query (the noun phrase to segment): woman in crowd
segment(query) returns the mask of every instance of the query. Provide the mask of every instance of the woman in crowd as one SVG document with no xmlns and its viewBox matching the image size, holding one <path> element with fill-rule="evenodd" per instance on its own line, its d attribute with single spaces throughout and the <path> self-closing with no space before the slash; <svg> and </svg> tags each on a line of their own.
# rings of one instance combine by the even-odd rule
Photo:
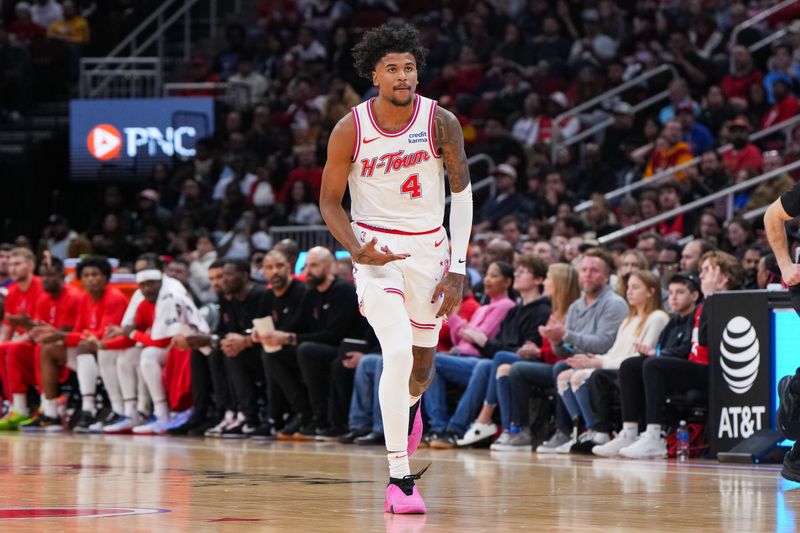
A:
<svg viewBox="0 0 800 533">
<path fill-rule="evenodd" d="M 502 352 L 497 353 L 490 377 L 496 379 L 495 388 L 495 398 L 499 407 L 503 432 L 492 446 L 492 450 L 510 450 L 531 446 L 531 437 L 528 419 L 528 408 L 529 396 L 522 398 L 515 398 L 515 404 L 524 405 L 524 408 L 512 409 L 509 376 L 511 364 L 522 359 L 528 360 L 524 364 L 534 372 L 540 372 L 544 379 L 552 380 L 552 365 L 561 358 L 556 356 L 547 338 L 542 338 L 541 346 L 526 342 L 516 353 Z M 551 300 L 551 314 L 546 325 L 561 324 L 565 322 L 568 308 L 580 295 L 577 271 L 571 265 L 564 263 L 556 263 L 549 267 L 544 284 L 544 294 Z M 484 423 L 490 420 L 494 408 L 491 403 L 492 399 L 487 393 L 486 403 L 475 423 Z"/>
<path fill-rule="evenodd" d="M 616 283 L 614 284 L 616 292 L 622 297 L 626 297 L 627 291 L 627 280 L 631 273 L 638 270 L 649 270 L 648 260 L 640 250 L 632 249 L 621 254 L 620 258 L 619 267 L 616 274 Z"/>
<path fill-rule="evenodd" d="M 650 271 L 636 270 L 629 275 L 626 296 L 629 308 L 628 316 L 620 326 L 614 343 L 606 354 L 577 354 L 565 360 L 571 368 L 560 373 L 557 378 L 557 390 L 572 418 L 582 418 L 587 429 L 578 440 L 578 445 L 585 443 L 604 444 L 610 440 L 610 436 L 606 433 L 595 432 L 592 428 L 595 421 L 588 392 L 588 387 L 584 386 L 595 369 L 618 369 L 623 361 L 638 354 L 636 344 L 655 345 L 662 331 L 668 322 L 670 317 L 662 310 L 662 302 L 660 280 Z"/>
</svg>

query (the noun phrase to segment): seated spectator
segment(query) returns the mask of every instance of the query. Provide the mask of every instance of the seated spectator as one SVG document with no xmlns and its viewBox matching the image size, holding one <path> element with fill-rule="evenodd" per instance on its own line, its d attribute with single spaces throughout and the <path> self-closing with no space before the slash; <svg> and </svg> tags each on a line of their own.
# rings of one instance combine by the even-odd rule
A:
<svg viewBox="0 0 800 533">
<path fill-rule="evenodd" d="M 528 218 L 531 212 L 531 207 L 526 198 L 516 192 L 517 170 L 512 166 L 504 163 L 497 166 L 492 173 L 495 180 L 496 190 L 495 195 L 485 202 L 478 215 L 474 231 L 479 232 L 495 228 L 499 221 L 506 216 L 511 215 Z"/>
<path fill-rule="evenodd" d="M 15 7 L 16 19 L 8 26 L 8 30 L 18 43 L 28 45 L 32 42 L 42 38 L 46 35 L 46 29 L 32 20 L 31 5 L 27 2 L 23 1 L 18 3 Z"/>
<path fill-rule="evenodd" d="M 254 70 L 253 65 L 253 57 L 242 53 L 237 60 L 236 73 L 227 78 L 229 82 L 235 84 L 240 84 L 247 88 L 247 95 L 238 100 L 243 105 L 249 108 L 260 102 L 267 89 L 267 80 L 262 74 Z"/>
<path fill-rule="evenodd" d="M 641 234 L 637 238 L 636 249 L 644 255 L 647 261 L 648 268 L 653 270 L 663 246 L 664 242 L 663 238 L 658 233 L 650 232 Z"/>
<path fill-rule="evenodd" d="M 592 448 L 591 452 L 596 455 L 609 457 L 617 455 L 622 448 L 634 442 L 639 432 L 639 418 L 633 418 L 630 411 L 639 412 L 642 404 L 650 406 L 648 394 L 653 395 L 653 401 L 664 401 L 656 390 L 644 380 L 646 366 L 651 373 L 653 368 L 688 359 L 691 350 L 692 330 L 694 325 L 697 306 L 702 297 L 699 278 L 692 273 L 684 272 L 672 276 L 669 280 L 669 304 L 674 313 L 655 344 L 637 343 L 634 347 L 639 356 L 629 358 L 622 362 L 618 371 L 609 372 L 601 369 L 590 379 L 590 394 L 597 413 L 596 430 L 610 434 L 612 422 L 610 411 L 612 396 L 616 390 L 621 390 L 623 428 L 613 440 Z M 662 364 L 655 362 L 656 358 L 670 358 L 670 362 Z"/>
<path fill-rule="evenodd" d="M 692 154 L 701 154 L 713 148 L 714 142 L 711 132 L 702 124 L 695 121 L 695 116 L 691 101 L 685 100 L 677 105 L 677 118 L 681 126 L 683 135 L 682 139 L 688 143 Z"/>
<path fill-rule="evenodd" d="M 272 248 L 272 241 L 269 235 L 258 225 L 258 221 L 255 215 L 252 211 L 244 211 L 232 230 L 223 234 L 217 243 L 219 255 L 224 258 L 231 259 L 248 259 L 254 250 L 268 250 Z"/>
<path fill-rule="evenodd" d="M 774 100 L 774 104 L 763 117 L 760 124 L 761 129 L 765 129 L 790 119 L 798 114 L 798 101 L 791 91 L 791 85 L 784 78 L 777 78 L 772 83 L 772 93 Z"/>
<path fill-rule="evenodd" d="M 593 193 L 591 196 L 591 204 L 583 216 L 587 229 L 598 232 L 605 228 L 617 225 L 617 221 L 612 209 L 611 202 L 600 193 Z"/>
<path fill-rule="evenodd" d="M 715 150 L 709 150 L 702 154 L 698 172 L 686 172 L 690 177 L 693 190 L 696 197 L 706 196 L 718 191 L 730 185 L 730 178 L 722 164 L 720 156 Z M 694 169 L 698 167 L 690 167 Z"/>
<path fill-rule="evenodd" d="M 681 248 L 678 244 L 672 243 L 666 243 L 660 253 L 656 265 L 657 274 L 661 280 L 665 290 L 669 279 L 678 271 L 681 255 Z M 665 300 L 665 310 L 670 311 L 671 307 L 667 307 Z M 668 294 L 665 294 L 666 301 Z"/>
<path fill-rule="evenodd" d="M 621 254 L 619 258 L 619 265 L 615 275 L 616 281 L 610 282 L 614 285 L 616 293 L 621 297 L 625 298 L 627 294 L 627 284 L 630 274 L 639 270 L 648 270 L 650 267 L 647 259 L 643 252 L 637 249 L 630 249 Z"/>
<path fill-rule="evenodd" d="M 636 367 L 634 362 L 627 370 L 634 370 L 620 377 L 620 387 L 623 405 L 623 429 L 606 449 L 598 449 L 605 456 L 621 455 L 630 458 L 664 458 L 667 452 L 666 441 L 663 435 L 664 405 L 668 392 L 681 392 L 694 389 L 707 391 L 709 382 L 708 367 L 708 316 L 704 305 L 700 305 L 693 314 L 692 342 L 687 361 L 680 357 L 652 357 L 646 355 L 655 352 L 654 346 L 641 346 L 645 359 L 641 367 L 641 376 L 635 375 Z M 740 289 L 743 279 L 741 266 L 735 258 L 723 252 L 709 252 L 701 259 L 701 291 L 706 298 L 718 292 Z M 642 413 L 647 424 L 646 431 L 640 435 L 638 431 Z M 636 382 L 643 384 L 643 388 L 637 388 Z"/>
<path fill-rule="evenodd" d="M 675 120 L 671 120 L 666 123 L 662 132 L 662 136 L 656 141 L 646 165 L 643 177 L 646 179 L 660 172 L 683 164 L 693 159 L 693 155 L 689 146 L 686 142 L 681 141 L 682 132 L 680 123 Z M 683 170 L 673 173 L 676 180 L 683 181 L 687 178 Z"/>
<path fill-rule="evenodd" d="M 296 166 L 289 174 L 286 180 L 277 196 L 277 200 L 284 201 L 289 198 L 289 194 L 293 186 L 296 181 L 304 181 L 310 185 L 312 194 L 311 198 L 314 202 L 318 202 L 322 180 L 322 168 L 318 163 L 315 149 L 313 145 L 303 145 L 295 147 L 294 152 L 296 159 Z"/>
<path fill-rule="evenodd" d="M 716 246 L 721 244 L 722 226 L 722 218 L 712 209 L 705 209 L 699 218 L 695 234 L 700 239 L 702 239 Z M 696 271 L 693 269 L 682 265 L 682 270 Z M 699 273 L 699 263 L 697 266 L 697 273 Z"/>
<path fill-rule="evenodd" d="M 751 83 L 761 83 L 763 78 L 763 74 L 755 68 L 752 56 L 745 46 L 737 45 L 732 48 L 731 53 L 731 71 L 725 75 L 720 84 L 720 86 L 726 98 L 730 99 L 736 97 L 746 99 L 748 95 L 747 91 Z"/>
<path fill-rule="evenodd" d="M 309 26 L 302 26 L 297 33 L 297 44 L 289 50 L 289 54 L 292 54 L 299 62 L 307 62 L 324 61 L 327 56 L 327 50 L 315 37 L 314 30 Z"/>
<path fill-rule="evenodd" d="M 783 288 L 784 284 L 781 278 L 781 272 L 776 259 L 775 255 L 771 253 L 766 253 L 759 261 L 757 269 L 757 288 L 762 290 L 766 289 L 768 290 L 775 286 Z"/>
<path fill-rule="evenodd" d="M 743 219 L 739 218 L 735 218 L 728 223 L 725 229 L 725 238 L 721 243 L 720 248 L 732 255 L 741 261 L 748 246 L 752 239 L 750 224 Z"/>
<path fill-rule="evenodd" d="M 732 176 L 737 174 L 744 169 L 749 169 L 759 173 L 763 164 L 761 150 L 749 141 L 749 133 L 751 129 L 749 121 L 744 117 L 740 116 L 730 122 L 728 128 L 731 142 L 733 146 L 722 153 L 723 164 L 727 173 Z"/>
<path fill-rule="evenodd" d="M 602 353 L 612 346 L 617 329 L 627 314 L 628 307 L 624 299 L 618 296 L 608 285 L 614 265 L 610 255 L 600 248 L 591 248 L 584 253 L 580 264 L 579 279 L 582 296 L 571 304 L 564 322 L 553 322 L 541 327 L 539 333 L 549 342 L 557 356 L 563 357 L 575 353 Z M 552 366 L 536 362 L 520 361 L 512 364 L 510 373 L 511 399 L 511 424 L 522 425 L 520 421 L 527 422 L 528 401 L 532 385 L 542 389 L 549 389 L 555 386 L 555 377 L 568 366 L 562 361 Z M 541 453 L 553 453 L 570 440 L 572 422 L 562 401 L 556 400 L 556 433 L 536 450 Z M 574 441 L 563 450 L 568 451 Z"/>
<path fill-rule="evenodd" d="M 789 173 L 783 173 L 767 181 L 760 184 L 753 190 L 743 211 L 748 211 L 760 208 L 768 205 L 781 195 L 791 189 L 794 185 L 795 181 Z M 783 158 L 777 150 L 771 150 L 763 153 L 763 172 L 766 173 L 777 169 L 784 165 Z"/>
<path fill-rule="evenodd" d="M 77 45 L 88 45 L 90 40 L 90 30 L 88 21 L 77 13 L 75 3 L 71 0 L 66 0 L 62 3 L 63 13 L 62 18 L 52 23 L 48 28 L 47 34 L 48 38 L 54 39 Z"/>
<path fill-rule="evenodd" d="M 705 98 L 703 107 L 699 119 L 702 123 L 706 125 L 710 131 L 714 136 L 718 135 L 723 125 L 734 118 L 734 111 L 732 107 L 728 102 L 721 88 L 717 85 L 714 85 L 709 88 Z"/>
<path fill-rule="evenodd" d="M 701 111 L 700 105 L 693 101 L 691 97 L 688 82 L 684 79 L 681 78 L 671 81 L 667 90 L 670 103 L 659 111 L 658 119 L 661 124 L 665 125 L 671 120 L 677 118 L 677 111 L 680 104 L 688 101 L 691 105 L 692 111 L 695 116 L 699 115 Z"/>
<path fill-rule="evenodd" d="M 682 272 L 689 272 L 695 275 L 699 275 L 700 271 L 700 260 L 706 253 L 714 249 L 714 245 L 708 241 L 700 238 L 688 242 L 681 252 L 679 267 Z"/>
<path fill-rule="evenodd" d="M 763 82 L 764 88 L 767 93 L 769 102 L 774 104 L 781 99 L 774 96 L 773 89 L 775 81 L 782 80 L 786 83 L 789 93 L 794 92 L 800 82 L 800 66 L 793 62 L 793 52 L 791 44 L 779 42 L 772 47 L 772 55 L 768 62 L 771 68 L 768 73 L 764 76 Z"/>
<path fill-rule="evenodd" d="M 742 258 L 741 263 L 743 269 L 744 275 L 743 289 L 748 290 L 755 290 L 760 288 L 758 285 L 758 266 L 764 253 L 763 248 L 758 244 L 750 244 L 747 248 Z"/>
<path fill-rule="evenodd" d="M 550 300 L 542 295 L 541 289 L 548 272 L 546 264 L 536 257 L 520 255 L 515 262 L 513 289 L 520 295 L 520 302 L 510 310 L 503 320 L 496 338 L 492 340 L 476 333 L 475 344 L 482 357 L 473 369 L 457 407 L 446 428 L 444 437 L 438 441 L 431 441 L 431 446 L 435 448 L 470 445 L 491 437 L 497 432 L 497 426 L 492 423 L 492 416 L 497 402 L 495 377 L 499 366 L 519 360 L 518 351 L 530 356 L 538 351 L 543 342 L 537 328 L 546 323 L 551 313 Z M 479 417 L 466 427 L 476 413 Z M 478 413 L 482 401 L 483 408 Z"/>
<path fill-rule="evenodd" d="M 448 381 L 464 385 L 468 383 L 473 370 L 480 360 L 480 344 L 494 339 L 499 332 L 501 323 L 515 303 L 507 296 L 514 280 L 514 269 L 510 264 L 502 262 L 494 262 L 489 265 L 484 281 L 484 291 L 490 302 L 477 310 L 468 323 L 463 321 L 455 312 L 448 317 L 452 341 L 454 345 L 449 354 L 436 353 L 434 362 L 437 370 L 433 381 L 424 395 L 422 405 L 431 421 L 431 447 L 453 447 L 456 437 L 449 428 L 450 419 L 447 415 L 446 390 Z M 466 426 L 468 419 L 462 423 Z"/>
<path fill-rule="evenodd" d="M 293 183 L 288 196 L 285 201 L 285 204 L 287 212 L 286 219 L 289 225 L 319 225 L 324 223 L 317 203 L 314 202 L 311 184 L 305 181 L 299 180 Z"/>
<path fill-rule="evenodd" d="M 584 35 L 583 39 L 576 39 L 572 46 L 569 57 L 569 63 L 573 64 L 584 61 L 600 65 L 614 58 L 616 54 L 619 43 L 607 35 L 601 33 L 599 13 L 594 9 L 587 9 L 583 11 L 582 16 Z"/>
<path fill-rule="evenodd" d="M 666 242 L 675 242 L 682 238 L 693 225 L 690 214 L 688 213 L 680 213 L 669 219 L 663 220 L 657 224 L 657 232 Z M 672 180 L 668 180 L 660 184 L 658 188 L 659 196 L 659 203 L 663 213 L 681 207 L 681 189 L 677 182 Z"/>
<path fill-rule="evenodd" d="M 622 362 L 636 355 L 636 344 L 654 345 L 669 320 L 669 316 L 662 310 L 661 286 L 658 277 L 648 271 L 639 270 L 630 274 L 626 296 L 628 307 L 627 317 L 620 325 L 613 345 L 603 354 L 577 353 L 564 361 L 572 368 L 561 371 L 556 378 L 557 390 L 568 412 L 573 420 L 581 417 L 587 430 L 573 444 L 570 451 L 574 453 L 589 453 L 595 445 L 603 445 L 611 440 L 609 432 L 597 431 L 594 426 L 596 421 L 589 393 L 589 388 L 586 384 L 594 371 L 598 369 L 618 371 Z"/>
</svg>

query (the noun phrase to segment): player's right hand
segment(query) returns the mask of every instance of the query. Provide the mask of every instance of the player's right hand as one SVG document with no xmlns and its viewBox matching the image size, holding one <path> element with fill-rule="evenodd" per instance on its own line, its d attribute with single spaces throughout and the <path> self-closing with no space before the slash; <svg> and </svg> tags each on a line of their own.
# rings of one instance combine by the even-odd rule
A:
<svg viewBox="0 0 800 533">
<path fill-rule="evenodd" d="M 360 249 L 353 257 L 354 262 L 360 264 L 377 266 L 381 266 L 391 262 L 408 258 L 411 255 L 406 253 L 394 254 L 387 246 L 383 246 L 379 251 L 376 247 L 378 241 L 373 237 L 371 241 L 363 245 Z"/>
<path fill-rule="evenodd" d="M 796 285 L 800 283 L 800 264 L 792 263 L 781 269 L 782 277 L 787 286 Z"/>
</svg>

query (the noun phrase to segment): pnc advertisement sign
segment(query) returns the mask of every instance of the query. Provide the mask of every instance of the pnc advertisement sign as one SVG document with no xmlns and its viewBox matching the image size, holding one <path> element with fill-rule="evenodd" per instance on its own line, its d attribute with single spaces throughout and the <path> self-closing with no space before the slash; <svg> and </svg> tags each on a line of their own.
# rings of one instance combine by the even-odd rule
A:
<svg viewBox="0 0 800 533">
<path fill-rule="evenodd" d="M 72 177 L 78 179 L 97 179 L 111 177 L 135 177 L 148 175 L 154 165 L 158 163 L 168 163 L 174 158 L 189 158 L 195 155 L 196 140 L 212 135 L 214 125 L 213 98 L 166 98 L 161 99 L 133 99 L 73 100 L 70 104 L 70 167 Z"/>
</svg>

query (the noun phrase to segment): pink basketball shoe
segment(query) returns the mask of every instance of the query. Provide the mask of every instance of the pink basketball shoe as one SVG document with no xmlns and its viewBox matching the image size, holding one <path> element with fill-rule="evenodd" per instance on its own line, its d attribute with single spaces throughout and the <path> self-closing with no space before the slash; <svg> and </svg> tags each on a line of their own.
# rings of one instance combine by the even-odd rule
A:
<svg viewBox="0 0 800 533">
<path fill-rule="evenodd" d="M 423 433 L 423 427 L 421 411 L 421 397 L 416 404 L 411 407 L 411 419 L 408 436 L 407 452 L 409 457 L 416 451 L 421 441 Z"/>
<path fill-rule="evenodd" d="M 386 496 L 384 504 L 384 512 L 396 514 L 426 514 L 426 506 L 413 480 L 419 479 L 428 468 L 427 466 L 416 474 L 407 475 L 401 479 L 391 478 L 387 487 Z"/>
</svg>

